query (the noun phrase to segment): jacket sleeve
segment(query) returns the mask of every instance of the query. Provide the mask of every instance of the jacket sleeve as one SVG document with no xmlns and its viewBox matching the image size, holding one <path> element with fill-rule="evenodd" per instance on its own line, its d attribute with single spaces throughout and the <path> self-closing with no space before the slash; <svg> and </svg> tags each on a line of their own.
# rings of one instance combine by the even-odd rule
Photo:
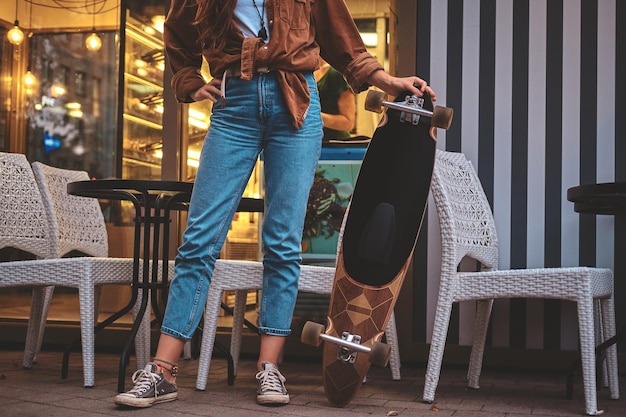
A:
<svg viewBox="0 0 626 417">
<path fill-rule="evenodd" d="M 202 57 L 201 48 L 197 41 L 198 35 L 196 28 L 192 23 L 195 19 L 197 7 L 196 0 L 172 0 L 170 8 L 165 22 L 164 33 L 164 40 L 167 59 L 173 73 L 171 82 L 177 101 L 182 102 L 192 102 L 190 94 L 207 83 L 201 73 Z"/>
<path fill-rule="evenodd" d="M 352 17 L 349 12 L 343 0 L 314 0 L 312 17 L 316 35 L 316 41 L 320 47 L 321 56 L 336 69 L 343 74 L 352 89 L 356 93 L 366 90 L 370 86 L 367 82 L 371 74 L 379 70 L 383 70 L 383 66 L 374 57 L 368 53 Z"/>
</svg>

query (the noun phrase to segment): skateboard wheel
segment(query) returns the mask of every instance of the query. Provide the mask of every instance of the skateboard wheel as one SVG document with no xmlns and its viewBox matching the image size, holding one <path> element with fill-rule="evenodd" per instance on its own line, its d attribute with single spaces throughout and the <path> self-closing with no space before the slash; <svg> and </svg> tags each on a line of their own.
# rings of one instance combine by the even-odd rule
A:
<svg viewBox="0 0 626 417">
<path fill-rule="evenodd" d="M 371 351 L 369 355 L 369 362 L 372 364 L 383 367 L 387 365 L 389 358 L 391 350 L 391 346 L 381 342 L 375 341 L 372 346 Z"/>
<path fill-rule="evenodd" d="M 373 90 L 368 90 L 365 101 L 365 108 L 366 110 L 378 113 L 382 113 L 383 106 L 383 102 L 385 98 L 386 94 L 382 92 Z"/>
<path fill-rule="evenodd" d="M 453 109 L 451 108 L 440 106 L 435 106 L 432 117 L 431 126 L 447 130 L 450 126 L 452 121 L 453 115 Z"/>
<path fill-rule="evenodd" d="M 307 321 L 304 326 L 302 330 L 301 339 L 302 343 L 310 345 L 317 347 L 321 345 L 321 340 L 320 336 L 325 330 L 325 326 L 321 324 L 311 321 Z"/>
</svg>

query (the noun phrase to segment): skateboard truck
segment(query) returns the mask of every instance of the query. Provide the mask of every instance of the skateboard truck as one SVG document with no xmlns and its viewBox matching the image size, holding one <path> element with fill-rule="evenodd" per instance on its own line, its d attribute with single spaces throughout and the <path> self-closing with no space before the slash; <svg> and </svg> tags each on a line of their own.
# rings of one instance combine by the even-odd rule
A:
<svg viewBox="0 0 626 417">
<path fill-rule="evenodd" d="M 369 90 L 366 97 L 365 106 L 366 110 L 382 113 L 383 106 L 394 110 L 400 111 L 400 120 L 404 122 L 408 122 L 414 125 L 418 124 L 421 116 L 431 118 L 431 126 L 447 130 L 450 127 L 453 115 L 453 109 L 441 106 L 435 106 L 434 110 L 430 111 L 423 108 L 424 100 L 422 97 L 418 97 L 414 95 L 407 95 L 403 101 L 385 101 L 386 94 L 382 92 L 374 90 Z"/>
<path fill-rule="evenodd" d="M 337 345 L 338 349 L 337 359 L 345 363 L 354 363 L 359 352 L 369 354 L 368 358 L 370 363 L 380 366 L 386 366 L 390 355 L 391 347 L 384 343 L 378 341 L 374 341 L 371 347 L 360 344 L 361 336 L 352 334 L 348 332 L 343 332 L 341 338 L 334 336 L 325 333 L 325 326 L 316 322 L 307 321 L 302 331 L 301 342 L 318 347 L 322 341 L 329 342 Z"/>
<path fill-rule="evenodd" d="M 360 344 L 361 338 L 359 335 L 355 335 L 348 332 L 343 332 L 341 339 L 347 342 L 346 345 L 342 345 L 338 346 L 337 358 L 342 361 L 348 363 L 355 363 L 358 352 L 354 349 L 354 345 L 362 346 Z"/>
<path fill-rule="evenodd" d="M 424 98 L 419 98 L 413 95 L 414 96 L 406 96 L 405 100 L 402 104 L 408 107 L 415 109 L 419 109 L 423 110 Z M 400 114 L 400 120 L 406 122 L 416 125 L 419 123 L 420 117 L 420 113 L 417 112 L 415 113 L 402 110 Z"/>
</svg>

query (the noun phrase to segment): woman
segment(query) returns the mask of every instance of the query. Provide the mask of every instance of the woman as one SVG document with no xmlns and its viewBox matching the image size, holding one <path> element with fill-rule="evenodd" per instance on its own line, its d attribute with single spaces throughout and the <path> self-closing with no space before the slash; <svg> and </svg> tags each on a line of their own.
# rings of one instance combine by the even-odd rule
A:
<svg viewBox="0 0 626 417">
<path fill-rule="evenodd" d="M 179 102 L 210 100 L 213 104 L 211 124 L 204 143 L 189 210 L 187 225 L 178 254 L 156 356 L 146 367 L 133 375 L 134 388 L 114 398 L 118 405 L 144 407 L 178 398 L 175 380 L 178 369 L 176 364 L 185 342 L 191 338 L 202 316 L 213 269 L 242 193 L 259 155 L 263 151 L 265 178 L 265 213 L 262 233 L 264 278 L 259 317 L 261 336 L 257 378 L 258 382 L 257 401 L 262 404 L 287 404 L 289 397 L 277 365 L 280 353 L 289 334 L 299 275 L 301 240 L 308 196 L 321 148 L 323 124 L 313 71 L 317 68 L 320 55 L 345 76 L 352 89 L 358 92 L 373 84 L 393 96 L 406 89 L 421 96 L 425 89 L 434 97 L 426 82 L 417 77 L 396 78 L 386 73 L 376 59 L 368 54 L 343 0 L 172 0 L 165 26 L 164 37 L 167 57 L 173 72 L 172 85 Z M 207 83 L 199 71 L 204 56 L 214 78 Z"/>
</svg>

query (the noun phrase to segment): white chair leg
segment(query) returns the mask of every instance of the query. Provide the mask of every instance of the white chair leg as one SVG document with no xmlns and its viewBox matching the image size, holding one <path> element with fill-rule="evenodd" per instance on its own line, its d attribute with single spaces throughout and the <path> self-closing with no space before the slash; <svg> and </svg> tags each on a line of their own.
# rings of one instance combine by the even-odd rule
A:
<svg viewBox="0 0 626 417">
<path fill-rule="evenodd" d="M 385 330 L 385 335 L 386 343 L 391 346 L 391 351 L 389 360 L 389 364 L 392 374 L 392 380 L 401 380 L 400 368 L 401 366 L 396 324 L 395 319 L 395 312 L 392 311 L 389 321 Z"/>
<path fill-rule="evenodd" d="M 54 287 L 46 287 L 44 291 L 43 310 L 42 308 L 41 318 L 38 335 L 37 342 L 37 347 L 33 361 L 35 362 L 37 361 L 37 357 L 41 349 L 43 341 L 47 319 L 52 296 L 53 296 Z"/>
<path fill-rule="evenodd" d="M 35 287 L 32 292 L 31 307 L 27 331 L 23 361 L 23 368 L 30 369 L 35 361 L 36 363 L 38 353 L 41 349 L 49 307 L 54 288 L 50 286 L 48 287 Z"/>
<path fill-rule="evenodd" d="M 601 300 L 594 300 L 594 332 L 595 342 L 596 346 L 602 343 L 605 339 L 605 333 L 603 321 L 602 317 L 602 313 Z M 603 361 L 599 370 L 600 374 L 597 379 L 601 379 L 601 387 L 608 387 L 608 377 L 607 360 Z"/>
<path fill-rule="evenodd" d="M 212 284 L 209 289 L 207 300 L 201 346 L 196 385 L 196 390 L 205 391 L 206 387 L 215 338 L 217 327 L 217 321 L 221 304 L 221 300 L 223 291 Z"/>
<path fill-rule="evenodd" d="M 94 314 L 95 290 L 92 285 L 82 285 L 79 289 L 79 305 L 80 315 L 82 355 L 83 359 L 84 387 L 93 387 L 95 384 L 94 368 L 95 356 L 95 345 L 94 341 L 95 337 L 94 329 L 95 325 Z"/>
<path fill-rule="evenodd" d="M 450 316 L 452 307 L 452 300 L 438 301 L 438 308 L 436 312 L 428 362 L 425 378 L 425 382 L 423 396 L 423 401 L 428 402 L 433 402 L 440 375 L 441 367 L 448 329 Z"/>
<path fill-rule="evenodd" d="M 603 413 L 603 410 L 598 410 L 597 403 L 596 380 L 595 359 L 594 331 L 593 308 L 593 301 L 589 298 L 580 298 L 577 303 L 579 326 L 579 330 L 581 357 L 586 410 L 586 415 L 598 415 Z"/>
<path fill-rule="evenodd" d="M 610 394 L 610 398 L 615 400 L 619 399 L 619 384 L 618 371 L 617 348 L 615 343 L 606 350 L 606 372 Z M 616 334 L 615 316 L 614 309 L 614 298 L 612 297 L 601 301 L 601 313 L 603 325 L 603 341 L 608 340 Z"/>
<path fill-rule="evenodd" d="M 237 375 L 238 362 L 240 355 L 242 335 L 242 329 L 245 315 L 247 296 L 247 290 L 237 290 L 235 293 L 235 303 L 233 311 L 233 321 L 231 339 L 230 353 L 233 359 L 234 375 Z"/>
<path fill-rule="evenodd" d="M 479 380 L 482 368 L 486 338 L 489 322 L 493 304 L 493 300 L 479 300 L 477 303 L 477 309 L 476 313 L 474 335 L 467 376 L 468 382 L 468 386 L 475 389 L 479 389 Z"/>
<path fill-rule="evenodd" d="M 148 303 L 138 330 L 135 336 L 135 347 L 136 365 L 137 369 L 143 369 L 150 360 L 151 354 L 150 350 L 151 342 L 151 304 Z M 138 298 L 132 310 L 133 317 L 135 320 L 141 304 L 143 290 L 140 288 L 138 291 Z"/>
</svg>

